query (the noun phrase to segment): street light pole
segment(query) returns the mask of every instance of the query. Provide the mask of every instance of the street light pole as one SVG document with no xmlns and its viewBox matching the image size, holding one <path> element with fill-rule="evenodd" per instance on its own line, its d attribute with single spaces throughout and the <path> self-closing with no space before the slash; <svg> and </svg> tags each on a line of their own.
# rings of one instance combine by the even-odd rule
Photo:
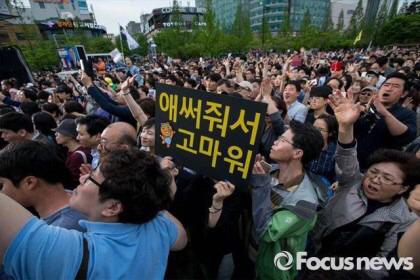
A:
<svg viewBox="0 0 420 280">
<path fill-rule="evenodd" d="M 262 0 L 262 8 L 263 12 L 262 19 L 262 50 L 264 49 L 264 45 L 265 33 L 265 0 Z"/>
</svg>

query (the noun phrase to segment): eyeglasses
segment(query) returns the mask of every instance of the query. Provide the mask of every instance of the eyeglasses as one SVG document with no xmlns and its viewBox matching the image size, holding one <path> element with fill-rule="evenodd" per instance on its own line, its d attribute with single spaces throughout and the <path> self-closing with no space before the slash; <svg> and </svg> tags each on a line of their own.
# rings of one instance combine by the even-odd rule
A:
<svg viewBox="0 0 420 280">
<path fill-rule="evenodd" d="M 278 139 L 278 141 L 280 141 L 284 143 L 287 143 L 293 146 L 295 145 L 289 140 L 283 136 L 280 136 Z"/>
<path fill-rule="evenodd" d="M 100 188 L 101 187 L 101 183 L 97 182 L 92 176 L 92 173 L 90 173 L 88 177 L 85 179 L 84 183 L 85 185 L 88 180 L 89 180 L 94 183 L 94 184 Z"/>
<path fill-rule="evenodd" d="M 401 183 L 393 182 L 393 180 L 385 173 L 381 172 L 378 170 L 373 168 L 372 170 L 371 168 L 366 171 L 366 175 L 372 180 L 376 178 L 377 177 L 379 177 L 380 182 L 385 185 L 402 185 L 403 183 L 402 181 Z"/>
<path fill-rule="evenodd" d="M 318 131 L 328 133 L 328 130 L 327 130 L 323 128 L 314 126 Z"/>
<path fill-rule="evenodd" d="M 365 94 L 370 95 L 373 93 L 370 91 L 363 91 L 359 93 L 361 94 L 359 95 L 367 95 Z"/>
</svg>

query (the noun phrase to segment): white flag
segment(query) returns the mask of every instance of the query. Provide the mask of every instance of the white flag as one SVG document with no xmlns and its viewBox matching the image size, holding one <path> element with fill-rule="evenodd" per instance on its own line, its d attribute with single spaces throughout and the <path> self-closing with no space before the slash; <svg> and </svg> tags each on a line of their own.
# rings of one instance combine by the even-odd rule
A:
<svg viewBox="0 0 420 280">
<path fill-rule="evenodd" d="M 122 39 L 126 41 L 127 41 L 129 50 L 131 50 L 135 49 L 139 47 L 139 45 L 125 29 L 121 26 L 120 27 L 121 40 Z"/>
<path fill-rule="evenodd" d="M 119 63 L 118 62 L 123 60 L 122 55 L 117 48 L 113 50 L 110 54 L 112 58 L 115 63 Z"/>
</svg>

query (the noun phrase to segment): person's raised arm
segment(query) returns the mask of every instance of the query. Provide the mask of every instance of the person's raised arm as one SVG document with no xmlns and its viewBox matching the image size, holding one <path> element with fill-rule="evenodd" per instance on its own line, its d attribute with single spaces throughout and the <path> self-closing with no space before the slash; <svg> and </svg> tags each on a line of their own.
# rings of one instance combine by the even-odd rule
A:
<svg viewBox="0 0 420 280">
<path fill-rule="evenodd" d="M 9 246 L 21 229 L 33 216 L 32 214 L 12 199 L 0 192 L 0 259 L 2 261 L 6 251 Z"/>
<path fill-rule="evenodd" d="M 354 104 L 353 101 L 353 95 L 350 91 L 348 98 L 344 97 L 340 92 L 335 92 L 334 95 L 330 95 L 329 98 L 328 103 L 334 111 L 339 127 L 338 145 L 334 158 L 336 162 L 336 172 L 338 180 L 338 190 L 344 189 L 360 179 L 359 162 L 358 164 L 356 145 L 353 132 L 353 127 L 359 116 L 361 111 L 361 107 L 360 103 Z"/>
<path fill-rule="evenodd" d="M 140 106 L 134 99 L 130 93 L 129 94 L 130 87 L 134 82 L 136 76 L 133 76 L 133 77 L 126 79 L 122 85 L 122 94 L 131 113 L 136 120 L 142 127 L 145 122 L 146 122 L 148 118 Z"/>
<path fill-rule="evenodd" d="M 387 127 L 389 131 L 392 136 L 398 136 L 403 134 L 408 130 L 408 126 L 401 122 L 388 111 L 385 107 L 379 100 L 378 95 L 376 95 L 374 99 L 373 104 L 378 112 L 379 113 L 383 116 Z"/>
<path fill-rule="evenodd" d="M 211 207 L 209 208 L 209 212 L 208 225 L 210 228 L 214 228 L 219 220 L 223 210 L 223 201 L 233 193 L 235 189 L 235 186 L 229 182 L 218 181 L 214 186 L 217 192 L 214 194 Z"/>
</svg>

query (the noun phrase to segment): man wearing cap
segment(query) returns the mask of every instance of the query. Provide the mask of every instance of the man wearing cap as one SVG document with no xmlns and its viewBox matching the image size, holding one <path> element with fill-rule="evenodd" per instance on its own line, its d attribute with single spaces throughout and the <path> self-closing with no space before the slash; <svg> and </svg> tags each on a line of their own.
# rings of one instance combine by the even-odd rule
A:
<svg viewBox="0 0 420 280">
<path fill-rule="evenodd" d="M 251 100 L 253 92 L 253 87 L 251 83 L 247 81 L 241 81 L 241 82 L 236 84 L 238 87 L 237 91 L 242 95 L 244 99 Z"/>
<path fill-rule="evenodd" d="M 376 95 L 378 92 L 378 90 L 373 86 L 367 86 L 362 89 L 359 94 L 359 102 L 363 105 L 367 104 L 372 96 Z"/>
<path fill-rule="evenodd" d="M 52 130 L 56 132 L 56 138 L 57 144 L 61 145 L 67 148 L 68 150 L 65 163 L 67 167 L 71 172 L 72 182 L 70 188 L 75 188 L 78 184 L 79 178 L 81 174 L 80 170 L 81 164 L 90 164 L 92 160 L 91 151 L 90 149 L 81 146 L 81 145 L 77 139 L 78 133 L 76 129 L 76 122 L 72 119 L 64 119 L 59 125 L 56 129 Z"/>
</svg>

